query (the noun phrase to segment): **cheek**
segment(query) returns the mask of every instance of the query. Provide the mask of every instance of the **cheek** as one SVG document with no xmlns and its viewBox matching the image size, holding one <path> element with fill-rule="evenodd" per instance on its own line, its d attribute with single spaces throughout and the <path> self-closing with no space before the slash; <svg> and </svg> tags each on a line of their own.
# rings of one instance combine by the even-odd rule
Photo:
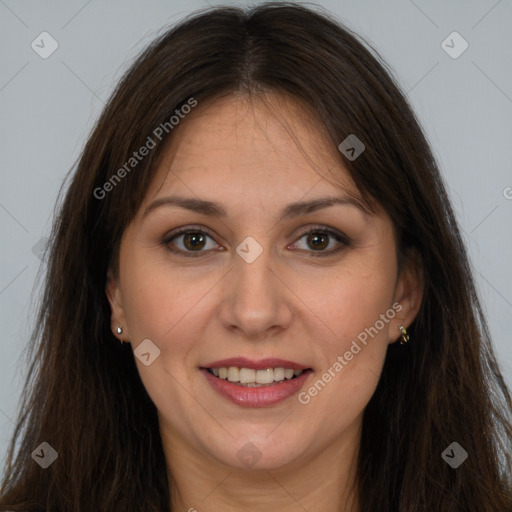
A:
<svg viewBox="0 0 512 512">
<path fill-rule="evenodd" d="M 314 379 L 299 399 L 303 405 L 316 409 L 314 413 L 331 425 L 331 419 L 337 425 L 341 418 L 348 423 L 361 413 L 375 390 L 386 354 L 389 340 L 389 324 L 395 316 L 395 311 L 392 307 L 396 269 L 393 256 L 386 259 L 374 256 L 360 259 L 358 263 L 348 264 L 345 270 L 338 272 L 337 278 L 318 282 L 308 290 L 311 308 L 316 311 L 316 328 L 321 335 L 316 337 L 315 350 L 315 360 L 320 362 Z"/>
<path fill-rule="evenodd" d="M 196 279 L 191 282 L 184 277 L 186 273 L 176 271 L 150 258 L 134 257 L 130 261 L 126 261 L 127 272 L 123 282 L 123 301 L 130 335 L 136 341 L 148 338 L 153 340 L 164 348 L 171 340 L 181 339 L 175 335 L 186 324 L 189 330 L 192 326 L 187 321 L 191 314 L 197 314 L 201 309 L 201 300 L 208 289 L 209 279 L 204 282 Z"/>
<path fill-rule="evenodd" d="M 136 267 L 138 269 L 131 273 L 129 282 L 124 291 L 125 298 L 124 302 L 126 317 L 132 343 L 135 347 L 142 339 L 149 338 L 159 345 L 166 331 L 172 328 L 173 319 L 177 313 L 175 306 L 178 302 L 180 292 L 168 286 L 166 282 L 149 273 L 144 272 L 144 268 Z"/>
<path fill-rule="evenodd" d="M 385 314 L 391 307 L 393 295 L 393 281 L 381 274 L 363 275 L 355 273 L 346 277 L 341 287 L 337 289 L 335 298 L 332 302 L 328 313 L 332 319 L 332 329 L 339 334 L 342 341 L 342 348 L 348 350 L 347 343 L 358 338 L 364 341 L 364 334 L 371 330 L 373 337 L 387 341 L 387 333 L 386 324 L 379 321 L 380 315 Z M 375 325 L 379 333 L 374 332 Z"/>
<path fill-rule="evenodd" d="M 302 289 L 297 293 L 306 298 L 305 303 L 316 314 L 318 333 L 322 333 L 321 343 L 326 354 L 331 360 L 333 356 L 349 350 L 352 340 L 371 329 L 373 339 L 388 341 L 388 323 L 380 320 L 382 314 L 390 311 L 393 301 L 396 272 L 395 260 L 391 255 L 384 259 L 373 251 L 363 255 L 354 255 L 346 260 L 339 270 L 319 279 L 302 281 Z M 378 335 L 372 328 L 377 323 Z M 392 318 L 393 309 L 388 316 Z"/>
<path fill-rule="evenodd" d="M 127 271 L 124 277 L 123 292 L 125 313 L 133 351 L 145 339 L 151 340 L 159 350 L 158 356 L 148 367 L 136 357 L 135 359 L 141 379 L 149 395 L 159 410 L 169 417 L 178 409 L 182 412 L 190 406 L 188 393 L 183 393 L 182 389 L 191 389 L 191 380 L 193 376 L 189 370 L 189 355 L 193 352 L 196 340 L 201 338 L 200 330 L 204 322 L 205 303 L 204 297 L 211 285 L 196 280 L 192 283 L 181 273 L 174 271 L 149 258 L 131 256 L 126 262 Z"/>
</svg>

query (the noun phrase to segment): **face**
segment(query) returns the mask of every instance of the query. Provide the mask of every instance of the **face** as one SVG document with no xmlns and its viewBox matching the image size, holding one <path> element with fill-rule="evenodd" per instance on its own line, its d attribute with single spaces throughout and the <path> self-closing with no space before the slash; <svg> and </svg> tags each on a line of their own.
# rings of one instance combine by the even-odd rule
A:
<svg viewBox="0 0 512 512">
<path fill-rule="evenodd" d="M 206 459 L 242 469 L 257 460 L 258 468 L 272 469 L 305 462 L 337 444 L 356 443 L 362 414 L 378 383 L 388 345 L 399 338 L 398 325 L 408 326 L 419 308 L 419 285 L 408 265 L 398 274 L 394 230 L 390 219 L 382 210 L 372 215 L 362 208 L 357 189 L 324 129 L 294 103 L 282 97 L 267 97 L 265 102 L 231 96 L 198 108 L 182 122 L 165 152 L 156 175 L 137 216 L 126 229 L 121 242 L 118 278 L 110 277 L 106 290 L 112 307 L 112 327 L 123 326 L 123 336 L 140 357 L 135 358 L 142 381 L 158 410 L 162 435 L 170 449 L 186 449 Z"/>
</svg>

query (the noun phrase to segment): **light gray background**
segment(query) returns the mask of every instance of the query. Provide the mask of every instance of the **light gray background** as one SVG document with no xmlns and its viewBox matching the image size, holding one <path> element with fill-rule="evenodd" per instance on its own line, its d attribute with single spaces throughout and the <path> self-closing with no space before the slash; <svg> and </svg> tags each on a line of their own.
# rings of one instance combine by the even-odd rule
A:
<svg viewBox="0 0 512 512">
<path fill-rule="evenodd" d="M 0 156 L 1 160 L 0 217 L 1 254 L 0 285 L 0 456 L 2 460 L 13 428 L 25 367 L 21 356 L 29 336 L 37 295 L 35 280 L 41 262 L 31 249 L 49 233 L 54 202 L 62 180 L 77 158 L 87 136 L 117 80 L 141 49 L 165 28 L 193 10 L 209 5 L 204 1 L 176 1 L 94 0 L 77 2 L 0 0 Z M 341 0 L 321 0 L 316 2 L 331 11 L 373 45 L 391 66 L 410 99 L 426 131 L 442 169 L 467 243 L 484 307 L 487 313 L 494 342 L 508 384 L 512 387 L 512 239 L 511 235 L 512 199 L 512 3 L 508 0 L 413 0 L 373 1 Z M 43 30 L 50 33 L 60 46 L 48 59 L 42 59 L 30 46 Z M 469 48 L 457 59 L 450 58 L 440 43 L 455 30 L 469 43 Z"/>
</svg>

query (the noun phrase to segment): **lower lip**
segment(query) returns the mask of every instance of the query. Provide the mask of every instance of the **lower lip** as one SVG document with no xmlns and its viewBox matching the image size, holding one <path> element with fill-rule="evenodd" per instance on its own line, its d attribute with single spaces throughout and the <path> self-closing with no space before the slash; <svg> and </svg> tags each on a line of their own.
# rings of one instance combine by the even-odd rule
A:
<svg viewBox="0 0 512 512">
<path fill-rule="evenodd" d="M 267 386 L 255 387 L 245 387 L 234 384 L 227 380 L 216 377 L 205 369 L 201 370 L 212 387 L 221 395 L 237 405 L 244 407 L 261 407 L 273 405 L 283 401 L 290 397 L 299 391 L 312 372 L 311 370 L 306 370 L 300 375 L 293 379 L 287 380 Z"/>
</svg>

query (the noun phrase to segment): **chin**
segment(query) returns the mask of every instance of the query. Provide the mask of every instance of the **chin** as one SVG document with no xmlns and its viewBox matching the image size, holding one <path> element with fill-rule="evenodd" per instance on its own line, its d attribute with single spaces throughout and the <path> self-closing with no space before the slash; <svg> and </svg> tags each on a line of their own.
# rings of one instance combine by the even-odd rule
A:
<svg viewBox="0 0 512 512">
<path fill-rule="evenodd" d="M 222 463 L 234 468 L 250 470 L 271 470 L 278 469 L 293 463 L 299 454 L 299 444 L 301 452 L 304 447 L 304 441 L 297 438 L 295 446 L 291 435 L 273 436 L 271 440 L 260 435 L 250 436 L 246 435 L 233 438 L 225 446 L 216 449 L 212 456 Z"/>
</svg>

